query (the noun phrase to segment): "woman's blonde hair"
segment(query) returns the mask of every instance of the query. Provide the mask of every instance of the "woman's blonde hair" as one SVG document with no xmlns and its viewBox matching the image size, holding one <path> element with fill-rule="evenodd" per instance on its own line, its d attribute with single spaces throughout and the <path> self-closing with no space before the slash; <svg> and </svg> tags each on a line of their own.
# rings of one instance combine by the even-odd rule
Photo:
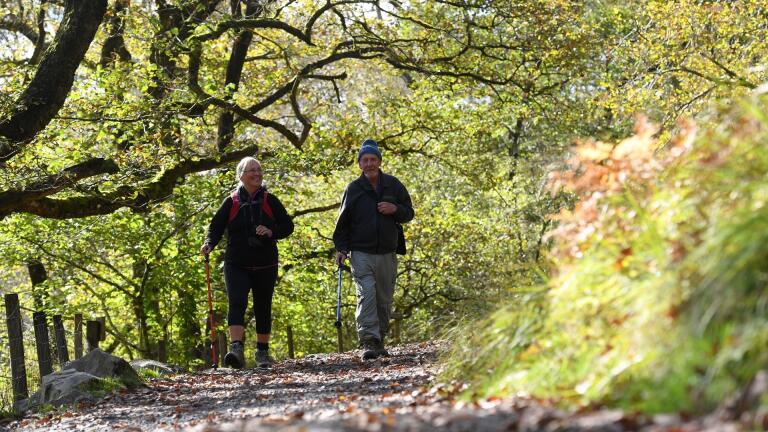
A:
<svg viewBox="0 0 768 432">
<path fill-rule="evenodd" d="M 256 159 L 252 157 L 248 156 L 243 158 L 237 165 L 236 170 L 236 179 L 238 188 L 244 184 L 240 180 L 240 179 L 245 171 L 247 165 L 251 162 L 256 162 L 261 168 L 261 163 Z"/>
</svg>

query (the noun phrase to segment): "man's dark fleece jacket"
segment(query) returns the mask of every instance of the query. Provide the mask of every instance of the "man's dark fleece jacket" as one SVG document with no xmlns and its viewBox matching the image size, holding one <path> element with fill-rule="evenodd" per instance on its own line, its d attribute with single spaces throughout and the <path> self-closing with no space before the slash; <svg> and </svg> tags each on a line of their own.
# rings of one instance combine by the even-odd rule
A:
<svg viewBox="0 0 768 432">
<path fill-rule="evenodd" d="M 276 240 L 288 237 L 294 231 L 294 225 L 285 208 L 275 195 L 268 193 L 267 199 L 275 219 L 270 218 L 262 209 L 263 198 L 265 189 L 261 188 L 251 198 L 243 186 L 238 189 L 240 200 L 240 206 L 237 214 L 233 220 L 229 222 L 229 216 L 233 203 L 232 197 L 228 196 L 223 202 L 210 223 L 205 242 L 212 247 L 216 246 L 226 230 L 228 234 L 228 239 L 225 256 L 225 263 L 237 266 L 254 268 L 278 264 L 278 252 Z M 263 225 L 272 230 L 272 237 L 258 236 L 261 246 L 256 247 L 249 245 L 248 236 L 254 236 L 253 231 L 257 225 Z"/>
<path fill-rule="evenodd" d="M 378 184 L 375 190 L 364 174 L 349 184 L 345 190 L 333 237 L 336 250 L 344 252 L 359 251 L 374 254 L 383 254 L 395 252 L 398 244 L 398 229 L 395 223 L 404 223 L 413 219 L 414 215 L 411 199 L 405 187 L 396 177 L 384 173 L 380 171 Z M 378 212 L 377 206 L 380 201 L 387 201 L 396 204 L 397 209 L 393 215 L 384 215 Z"/>
</svg>

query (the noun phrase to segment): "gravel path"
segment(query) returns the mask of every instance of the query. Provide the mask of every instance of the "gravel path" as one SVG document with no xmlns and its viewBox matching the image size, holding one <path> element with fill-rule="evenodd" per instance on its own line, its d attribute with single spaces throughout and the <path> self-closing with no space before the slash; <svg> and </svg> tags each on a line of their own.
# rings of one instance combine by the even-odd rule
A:
<svg viewBox="0 0 768 432">
<path fill-rule="evenodd" d="M 435 361 L 439 347 L 434 342 L 408 345 L 391 349 L 391 357 L 364 362 L 359 360 L 357 351 L 340 354 L 311 355 L 301 359 L 284 361 L 269 369 L 222 369 L 153 380 L 144 388 L 118 392 L 93 405 L 83 405 L 46 414 L 34 414 L 10 424 L 0 425 L 0 429 L 28 431 L 159 431 L 182 430 L 197 432 L 286 431 L 562 431 L 589 431 L 618 432 L 639 430 L 648 432 L 727 431 L 743 430 L 733 423 L 693 421 L 683 422 L 676 416 L 660 416 L 653 418 L 608 410 L 576 414 L 566 413 L 549 406 L 546 402 L 527 399 L 498 399 L 469 404 L 455 400 L 453 390 L 434 383 Z"/>
</svg>

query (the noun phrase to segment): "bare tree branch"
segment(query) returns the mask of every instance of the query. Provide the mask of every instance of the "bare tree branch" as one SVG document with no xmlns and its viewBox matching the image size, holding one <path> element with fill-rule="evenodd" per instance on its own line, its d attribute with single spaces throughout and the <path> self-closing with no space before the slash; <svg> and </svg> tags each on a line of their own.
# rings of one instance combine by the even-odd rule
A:
<svg viewBox="0 0 768 432">
<path fill-rule="evenodd" d="M 334 209 L 338 208 L 342 203 L 334 203 L 329 205 L 299 210 L 295 212 L 290 216 L 293 218 L 304 215 L 312 213 L 316 213 L 323 212 Z"/>
<path fill-rule="evenodd" d="M 226 72 L 225 85 L 229 93 L 227 99 L 231 101 L 233 95 L 238 89 L 247 53 L 253 37 L 252 31 L 248 29 L 241 32 L 234 41 Z M 230 111 L 225 111 L 219 115 L 217 139 L 217 150 L 222 153 L 231 142 L 234 134 L 234 114 Z M 258 2 L 254 0 L 249 0 L 246 5 L 245 16 L 251 17 L 261 13 L 263 9 Z M 238 5 L 237 12 L 239 13 L 240 9 Z"/>
<path fill-rule="evenodd" d="M 243 19 L 226 21 L 218 23 L 215 29 L 208 33 L 193 37 L 196 41 L 203 42 L 217 39 L 224 33 L 231 29 L 241 30 L 244 29 L 275 29 L 282 30 L 311 46 L 314 45 L 309 37 L 300 30 L 284 22 L 272 19 Z"/>
<path fill-rule="evenodd" d="M 35 43 L 35 47 L 32 56 L 29 60 L 30 64 L 37 64 L 48 45 L 45 42 L 46 37 L 45 24 L 45 17 L 47 8 L 46 6 L 47 0 L 42 0 L 37 15 L 37 40 Z"/>
<path fill-rule="evenodd" d="M 129 5 L 129 0 L 116 0 L 108 22 L 109 34 L 102 47 L 100 63 L 103 68 L 114 61 L 118 58 L 124 61 L 130 61 L 132 57 L 125 44 L 124 35 L 125 28 L 124 15 Z"/>
<path fill-rule="evenodd" d="M 176 184 L 188 174 L 212 169 L 227 164 L 258 152 L 258 147 L 254 145 L 246 148 L 228 153 L 224 155 L 196 160 L 186 160 L 171 168 L 164 170 L 150 182 L 133 186 L 125 185 L 107 194 L 98 194 L 57 199 L 46 196 L 40 197 L 36 195 L 21 195 L 17 200 L 9 202 L 0 211 L 0 220 L 11 213 L 20 212 L 27 212 L 38 216 L 57 219 L 62 219 L 91 216 L 111 213 L 120 208 L 125 207 L 142 210 L 150 203 L 165 200 L 171 195 Z M 35 196 L 31 200 L 27 196 Z"/>
<path fill-rule="evenodd" d="M 65 169 L 59 173 L 26 185 L 22 189 L 16 190 L 9 190 L 0 192 L 0 215 L 7 215 L 18 205 L 20 201 L 34 199 L 54 194 L 82 179 L 102 174 L 113 173 L 118 171 L 117 165 L 112 161 L 99 158 L 94 158 Z"/>
<path fill-rule="evenodd" d="M 192 49 L 189 55 L 188 84 L 191 91 L 201 99 L 200 104 L 207 105 L 212 105 L 229 110 L 255 124 L 273 129 L 282 135 L 295 146 L 300 148 L 301 144 L 298 136 L 281 123 L 271 120 L 260 118 L 234 103 L 210 95 L 201 88 L 198 82 L 199 69 L 200 65 L 201 48 L 198 43 Z"/>
<path fill-rule="evenodd" d="M 10 13 L 0 18 L 0 29 L 9 31 L 21 34 L 34 44 L 36 44 L 39 38 L 36 30 L 21 18 L 14 14 Z"/>
</svg>

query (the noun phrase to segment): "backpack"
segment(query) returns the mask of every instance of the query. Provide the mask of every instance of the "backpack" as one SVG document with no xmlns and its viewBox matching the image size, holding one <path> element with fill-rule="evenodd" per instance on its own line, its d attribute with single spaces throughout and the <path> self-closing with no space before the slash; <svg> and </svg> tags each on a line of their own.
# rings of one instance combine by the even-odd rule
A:
<svg viewBox="0 0 768 432">
<path fill-rule="evenodd" d="M 239 210 L 240 206 L 240 200 L 238 190 L 238 188 L 231 193 L 231 197 L 233 201 L 233 204 L 230 210 L 229 215 L 228 222 L 231 222 L 236 216 Z M 264 193 L 262 205 L 262 210 L 269 218 L 274 220 L 273 212 L 268 202 L 268 192 L 264 189 Z"/>
</svg>

